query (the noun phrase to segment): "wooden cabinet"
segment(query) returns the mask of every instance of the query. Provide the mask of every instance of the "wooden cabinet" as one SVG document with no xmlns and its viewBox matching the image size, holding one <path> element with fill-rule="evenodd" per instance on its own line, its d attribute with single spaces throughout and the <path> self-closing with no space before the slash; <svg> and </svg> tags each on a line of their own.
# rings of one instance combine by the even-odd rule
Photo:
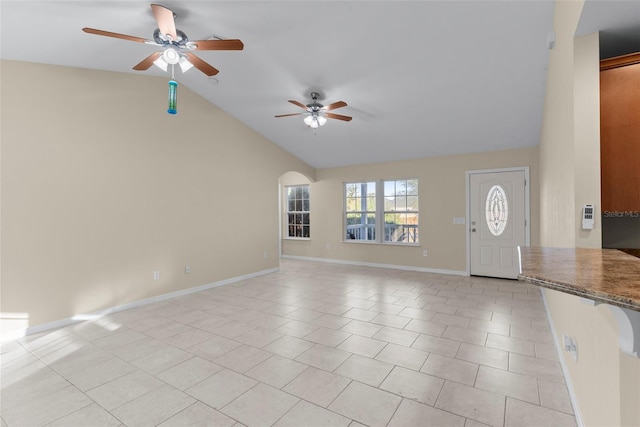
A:
<svg viewBox="0 0 640 427">
<path fill-rule="evenodd" d="M 616 212 L 640 211 L 640 53 L 604 60 L 600 63 L 601 147 L 601 201 L 602 211 Z"/>
</svg>

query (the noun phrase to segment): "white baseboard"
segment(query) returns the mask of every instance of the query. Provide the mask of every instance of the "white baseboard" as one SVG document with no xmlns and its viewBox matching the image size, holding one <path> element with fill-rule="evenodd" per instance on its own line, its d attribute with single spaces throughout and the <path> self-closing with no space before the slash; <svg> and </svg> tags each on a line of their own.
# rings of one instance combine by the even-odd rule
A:
<svg viewBox="0 0 640 427">
<path fill-rule="evenodd" d="M 139 307 L 153 303 L 163 301 L 217 287 L 226 285 L 280 271 L 279 267 L 270 269 L 231 278 L 203 285 L 151 297 L 125 304 L 111 307 L 88 313 L 76 315 L 70 318 L 62 319 L 8 332 L 3 334 L 0 338 L 0 342 L 4 342 L 14 340 L 25 336 L 63 327 L 76 323 L 88 320 L 94 320 L 115 313 L 129 309 Z"/>
<path fill-rule="evenodd" d="M 563 373 L 570 398 L 576 421 L 578 427 L 584 427 L 584 423 L 582 419 L 576 394 L 575 393 L 564 358 L 561 348 L 558 343 L 562 342 L 558 338 L 548 305 L 545 293 L 543 288 L 539 288 L 541 293 L 548 319 L 554 342 L 554 344 Z"/>
<path fill-rule="evenodd" d="M 335 259 L 298 256 L 286 255 L 282 255 L 281 258 L 308 261 L 321 262 L 337 264 L 351 265 L 381 268 L 397 269 L 410 271 L 425 272 L 429 273 L 453 275 L 464 276 L 469 276 L 469 274 L 465 271 L 438 269 L 391 264 L 374 263 Z"/>
</svg>

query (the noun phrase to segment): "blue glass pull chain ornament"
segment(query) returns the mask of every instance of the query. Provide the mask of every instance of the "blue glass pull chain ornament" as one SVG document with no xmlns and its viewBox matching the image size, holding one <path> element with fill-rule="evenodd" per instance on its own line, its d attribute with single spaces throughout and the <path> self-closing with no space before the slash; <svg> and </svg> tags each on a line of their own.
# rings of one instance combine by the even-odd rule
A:
<svg viewBox="0 0 640 427">
<path fill-rule="evenodd" d="M 174 79 L 174 67 L 172 64 L 172 78 L 169 82 L 168 110 L 166 111 L 170 114 L 177 114 L 177 89 L 178 83 Z"/>
</svg>

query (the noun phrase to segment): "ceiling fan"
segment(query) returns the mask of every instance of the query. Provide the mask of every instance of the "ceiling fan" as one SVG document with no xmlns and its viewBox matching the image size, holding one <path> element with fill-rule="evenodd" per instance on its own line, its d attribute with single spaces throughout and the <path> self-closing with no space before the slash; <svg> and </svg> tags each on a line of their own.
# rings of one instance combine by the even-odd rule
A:
<svg viewBox="0 0 640 427">
<path fill-rule="evenodd" d="M 193 50 L 242 50 L 244 46 L 241 40 L 235 39 L 219 39 L 190 41 L 184 32 L 176 28 L 174 19 L 176 15 L 169 9 L 161 5 L 151 4 L 151 8 L 158 27 L 153 34 L 153 40 L 85 27 L 81 30 L 87 33 L 116 38 L 162 47 L 163 50 L 150 55 L 132 68 L 136 70 L 148 70 L 153 64 L 166 71 L 169 65 L 179 64 L 184 73 L 193 66 L 208 76 L 218 75 L 218 70 L 191 52 Z"/>
<path fill-rule="evenodd" d="M 312 103 L 305 105 L 300 102 L 293 100 L 287 101 L 305 110 L 305 113 L 297 113 L 278 115 L 274 116 L 277 118 L 299 115 L 306 115 L 304 121 L 310 128 L 316 128 L 325 124 L 328 118 L 336 119 L 344 121 L 351 121 L 353 117 L 331 113 L 328 112 L 328 111 L 347 106 L 346 102 L 340 101 L 324 106 L 318 102 L 319 94 L 316 92 L 311 92 Z"/>
</svg>

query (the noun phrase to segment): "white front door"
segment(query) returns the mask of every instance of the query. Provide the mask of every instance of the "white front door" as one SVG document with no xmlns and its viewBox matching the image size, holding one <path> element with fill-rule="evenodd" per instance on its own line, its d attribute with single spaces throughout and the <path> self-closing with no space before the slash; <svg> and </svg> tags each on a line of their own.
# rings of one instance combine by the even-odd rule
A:
<svg viewBox="0 0 640 427">
<path fill-rule="evenodd" d="M 469 173 L 469 214 L 470 274 L 474 275 L 516 279 L 519 270 L 517 246 L 526 246 L 526 209 L 528 205 L 525 201 L 525 170 L 511 171 Z"/>
</svg>

